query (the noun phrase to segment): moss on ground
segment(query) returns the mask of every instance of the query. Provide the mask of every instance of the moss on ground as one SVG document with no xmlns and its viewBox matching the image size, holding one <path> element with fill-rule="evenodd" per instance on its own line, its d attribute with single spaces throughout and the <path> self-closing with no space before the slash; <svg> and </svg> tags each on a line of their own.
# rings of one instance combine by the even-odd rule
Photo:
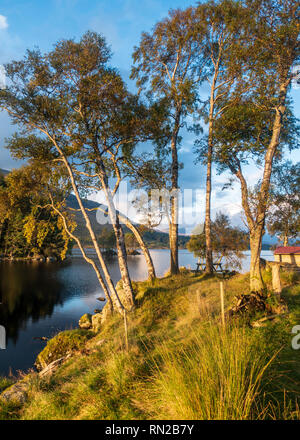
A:
<svg viewBox="0 0 300 440">
<path fill-rule="evenodd" d="M 72 353 L 72 351 L 78 351 L 83 350 L 88 339 L 90 339 L 93 335 L 93 333 L 85 330 L 79 329 L 74 330 L 69 330 L 58 333 L 56 336 L 49 340 L 46 346 L 43 350 L 38 356 L 36 360 L 36 365 L 38 369 L 43 369 L 52 362 L 61 358 L 62 357 Z"/>
</svg>

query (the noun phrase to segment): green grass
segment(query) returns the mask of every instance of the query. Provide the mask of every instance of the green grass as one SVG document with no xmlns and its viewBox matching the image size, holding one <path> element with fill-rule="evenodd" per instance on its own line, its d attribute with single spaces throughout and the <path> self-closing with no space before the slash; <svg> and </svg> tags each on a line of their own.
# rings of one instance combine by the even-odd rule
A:
<svg viewBox="0 0 300 440">
<path fill-rule="evenodd" d="M 41 380 L 36 373 L 31 376 L 28 402 L 22 408 L 0 407 L 0 418 L 41 419 L 262 419 L 299 418 L 298 399 L 300 395 L 300 369 L 299 352 L 291 349 L 291 330 L 293 325 L 300 324 L 300 286 L 295 275 L 283 274 L 284 291 L 283 296 L 288 303 L 290 312 L 287 317 L 268 322 L 265 327 L 252 329 L 241 319 L 227 323 L 224 330 L 220 321 L 219 278 L 200 276 L 186 272 L 177 276 L 164 278 L 151 283 L 133 283 L 137 293 L 137 309 L 128 316 L 129 340 L 129 353 L 125 351 L 123 321 L 118 315 L 114 315 L 97 336 L 91 339 L 81 340 L 76 356 L 69 358 L 50 378 Z M 249 275 L 238 275 L 225 282 L 225 308 L 230 307 L 236 295 L 248 293 Z M 78 330 L 68 333 L 68 342 L 78 340 Z M 47 347 L 54 345 L 61 349 L 58 336 Z M 270 289 L 270 280 L 266 272 L 265 279 Z"/>
<path fill-rule="evenodd" d="M 0 392 L 4 391 L 7 388 L 14 383 L 14 380 L 10 378 L 2 377 L 0 377 Z"/>
<path fill-rule="evenodd" d="M 188 346 L 179 347 L 175 343 L 173 347 L 168 344 L 163 344 L 160 349 L 163 363 L 158 368 L 153 380 L 153 393 L 149 408 L 154 418 L 175 419 L 190 419 L 213 420 L 219 419 L 232 420 L 240 420 L 260 417 L 260 410 L 255 399 L 259 392 L 262 379 L 271 361 L 266 350 L 261 350 L 258 354 L 254 338 L 248 333 L 246 328 L 233 326 L 224 329 L 218 324 L 211 322 L 199 332 L 193 332 L 192 340 Z"/>
<path fill-rule="evenodd" d="M 20 407 L 14 403 L 12 404 L 5 403 L 0 400 L 0 420 L 15 419 L 19 418 Z M 13 378 L 0 377 L 0 393 L 2 392 L 10 386 L 17 380 Z"/>
</svg>

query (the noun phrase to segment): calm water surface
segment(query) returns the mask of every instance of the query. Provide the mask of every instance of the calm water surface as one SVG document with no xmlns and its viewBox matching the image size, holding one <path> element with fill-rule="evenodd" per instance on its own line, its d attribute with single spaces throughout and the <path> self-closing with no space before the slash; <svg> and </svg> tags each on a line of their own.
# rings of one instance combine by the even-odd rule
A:
<svg viewBox="0 0 300 440">
<path fill-rule="evenodd" d="M 6 375 L 10 372 L 15 373 L 19 370 L 26 370 L 32 367 L 37 356 L 46 343 L 33 338 L 44 336 L 51 337 L 59 331 L 77 327 L 79 318 L 85 313 L 93 313 L 94 309 L 104 307 L 96 298 L 102 293 L 92 268 L 80 258 L 75 249 L 73 258 L 69 261 L 62 264 L 50 263 L 46 264 L 18 262 L 0 262 L 0 297 L 3 301 L 0 305 L 0 325 L 5 327 L 7 335 L 7 345 L 5 350 L 0 350 L 0 375 Z M 133 280 L 144 280 L 147 276 L 147 271 L 143 256 L 129 257 L 129 270 Z M 169 250 L 150 250 L 159 277 L 169 269 Z M 189 267 L 193 269 L 196 267 L 196 260 L 191 253 L 186 250 L 179 250 L 180 265 Z M 112 277 L 115 282 L 121 278 L 116 259 L 109 264 L 109 269 Z M 249 268 L 249 252 L 246 252 L 242 270 L 246 272 Z M 262 251 L 262 257 L 271 260 L 274 255 L 269 251 Z"/>
</svg>

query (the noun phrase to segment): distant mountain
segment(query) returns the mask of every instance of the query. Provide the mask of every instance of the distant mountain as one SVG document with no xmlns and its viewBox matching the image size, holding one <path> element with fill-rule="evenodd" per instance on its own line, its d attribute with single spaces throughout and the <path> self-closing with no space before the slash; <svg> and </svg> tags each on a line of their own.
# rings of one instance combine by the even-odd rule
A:
<svg viewBox="0 0 300 440">
<path fill-rule="evenodd" d="M 9 171 L 1 169 L 0 170 L 0 175 L 5 176 L 10 173 L 9 172 Z"/>
<path fill-rule="evenodd" d="M 272 246 L 276 244 L 278 241 L 278 239 L 276 237 L 272 236 L 267 233 L 265 233 L 263 237 L 262 243 L 262 247 L 264 250 L 268 249 Z"/>
<path fill-rule="evenodd" d="M 100 234 L 104 228 L 112 229 L 112 225 L 108 222 L 105 224 L 99 224 L 96 217 L 97 208 L 101 206 L 103 209 L 107 209 L 107 207 L 96 202 L 84 198 L 83 203 L 85 208 L 92 211 L 87 212 L 96 236 Z M 143 236 L 146 243 L 150 248 L 167 248 L 169 245 L 169 237 L 168 233 L 163 232 L 152 229 L 145 232 Z M 78 234 L 85 245 L 91 245 L 91 240 L 85 225 L 85 221 L 80 212 L 69 211 L 74 214 L 77 227 L 75 232 Z M 67 197 L 67 207 L 74 209 L 79 209 L 78 203 L 76 198 L 73 194 Z M 190 237 L 186 236 L 179 236 L 179 247 L 184 247 L 189 240 Z M 124 232 L 126 233 L 131 231 L 126 227 L 124 227 Z M 136 226 L 139 226 L 135 223 Z"/>
</svg>

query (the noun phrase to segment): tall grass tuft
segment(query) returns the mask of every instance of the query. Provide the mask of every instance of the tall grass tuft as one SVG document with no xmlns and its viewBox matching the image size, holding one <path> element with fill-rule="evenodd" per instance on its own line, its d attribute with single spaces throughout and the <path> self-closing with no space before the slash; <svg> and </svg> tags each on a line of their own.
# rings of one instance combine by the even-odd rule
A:
<svg viewBox="0 0 300 440">
<path fill-rule="evenodd" d="M 217 325 L 209 324 L 206 328 L 194 335 L 187 347 L 162 344 L 160 348 L 160 353 L 163 367 L 157 367 L 156 379 L 153 384 L 153 415 L 160 418 L 182 419 L 229 420 L 236 420 L 258 418 L 263 416 L 262 410 L 257 405 L 257 397 L 259 393 L 262 379 L 268 366 L 271 362 L 265 349 L 261 349 L 256 346 L 257 342 L 246 328 L 229 327 L 225 329 Z"/>
</svg>

